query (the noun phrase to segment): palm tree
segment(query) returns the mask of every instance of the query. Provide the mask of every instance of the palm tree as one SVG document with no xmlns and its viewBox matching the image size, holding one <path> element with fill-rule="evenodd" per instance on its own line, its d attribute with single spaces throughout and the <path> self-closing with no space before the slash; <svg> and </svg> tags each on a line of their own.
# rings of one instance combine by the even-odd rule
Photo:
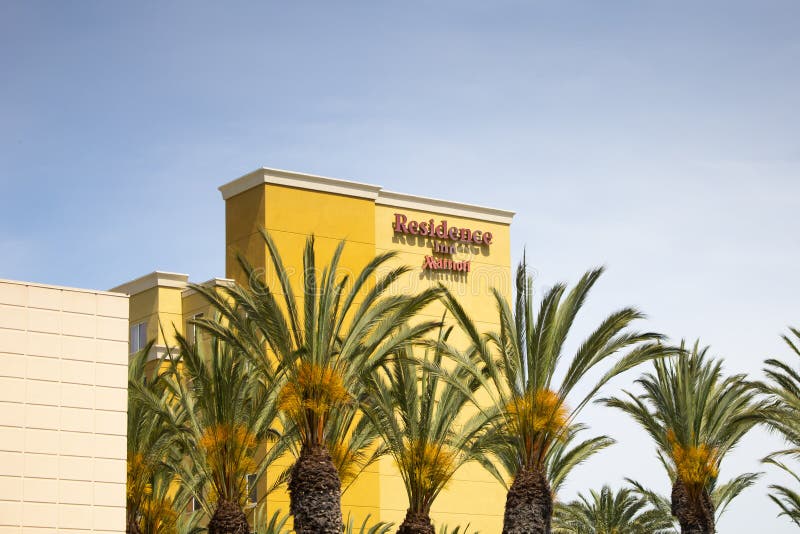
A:
<svg viewBox="0 0 800 534">
<path fill-rule="evenodd" d="M 344 242 L 339 243 L 329 264 L 318 273 L 312 236 L 307 240 L 303 256 L 302 295 L 297 296 L 274 240 L 262 229 L 262 234 L 270 257 L 272 272 L 278 279 L 274 288 L 242 256 L 238 257 L 251 287 L 236 286 L 220 294 L 210 289 L 195 286 L 219 311 L 225 324 L 204 324 L 214 335 L 241 349 L 265 374 L 278 376 L 283 384 L 278 400 L 280 410 L 296 431 L 299 452 L 289 476 L 290 509 L 297 533 L 339 534 L 342 527 L 340 476 L 332 460 L 328 444 L 337 437 L 333 428 L 337 412 L 356 403 L 363 378 L 381 365 L 386 357 L 436 326 L 435 322 L 423 321 L 404 329 L 411 318 L 440 295 L 439 289 L 430 289 L 415 295 L 388 294 L 391 285 L 408 271 L 407 267 L 387 268 L 396 253 L 376 255 L 353 279 L 339 272 Z"/>
<path fill-rule="evenodd" d="M 478 386 L 478 382 L 462 369 L 449 372 L 442 368 L 442 353 L 437 345 L 431 356 L 428 352 L 423 361 L 416 361 L 408 347 L 383 365 L 382 371 L 369 377 L 369 394 L 364 410 L 382 437 L 388 453 L 392 457 L 404 483 L 409 505 L 404 520 L 398 530 L 398 534 L 435 534 L 430 515 L 431 506 L 459 468 L 481 453 L 481 439 L 487 424 L 484 414 L 480 412 L 467 415 L 464 408 L 471 408 L 471 394 Z M 440 329 L 439 341 L 445 340 L 451 330 Z"/>
<path fill-rule="evenodd" d="M 772 430 L 783 436 L 789 447 L 771 454 L 762 461 L 775 466 L 789 474 L 799 484 L 800 478 L 791 468 L 780 460 L 785 457 L 796 458 L 800 455 L 800 372 L 788 364 L 776 359 L 767 359 L 765 373 L 768 379 L 768 383 L 756 383 L 759 390 L 768 396 L 769 403 L 763 412 L 763 422 Z M 769 497 L 781 508 L 781 515 L 785 515 L 800 527 L 800 494 L 785 485 L 771 485 L 770 489 L 774 491 Z M 781 336 L 792 353 L 800 358 L 800 330 L 790 327 L 790 335 Z"/>
<path fill-rule="evenodd" d="M 265 470 L 284 450 L 280 441 L 274 442 L 278 434 L 274 426 L 278 416 L 275 390 L 269 387 L 270 382 L 258 379 L 254 366 L 235 349 L 216 339 L 210 340 L 208 357 L 201 353 L 201 345 L 195 345 L 176 333 L 180 350 L 179 355 L 169 360 L 169 370 L 162 376 L 169 398 L 156 397 L 138 389 L 181 444 L 186 458 L 175 463 L 174 468 L 183 484 L 210 517 L 208 534 L 248 534 L 250 530 L 243 508 L 248 498 L 248 475 L 262 476 Z M 275 442 L 270 448 L 264 444 Z"/>
<path fill-rule="evenodd" d="M 569 293 L 562 283 L 545 292 L 537 313 L 534 308 L 532 280 L 527 274 L 524 260 L 517 270 L 515 307 L 513 312 L 507 300 L 495 289 L 494 294 L 499 316 L 500 331 L 482 335 L 454 297 L 447 296 L 447 306 L 469 338 L 472 358 L 459 360 L 461 364 L 472 368 L 473 375 L 480 380 L 499 416 L 497 421 L 503 454 L 510 458 L 500 464 L 513 481 L 507 495 L 503 534 L 530 534 L 549 533 L 553 507 L 552 480 L 548 479 L 546 460 L 551 449 L 566 437 L 578 413 L 610 379 L 650 359 L 664 355 L 668 351 L 659 344 L 659 334 L 633 332 L 627 327 L 644 315 L 632 308 L 624 308 L 610 315 L 585 339 L 567 365 L 560 382 L 556 375 L 569 332 L 591 289 L 603 271 L 599 269 L 587 272 Z M 623 354 L 585 393 L 574 391 L 585 375 L 617 354 Z M 571 394 L 577 397 L 568 403 Z"/>
<path fill-rule="evenodd" d="M 162 472 L 171 472 L 168 467 L 170 457 L 174 458 L 177 454 L 175 437 L 161 419 L 155 417 L 145 401 L 138 395 L 136 391 L 146 391 L 155 398 L 165 395 L 162 381 L 155 371 L 148 373 L 147 365 L 148 357 L 153 342 L 131 357 L 128 368 L 129 384 L 127 435 L 126 531 L 129 534 L 138 534 L 142 532 L 149 532 L 143 525 L 146 510 L 152 508 L 152 497 L 154 480 Z"/>
<path fill-rule="evenodd" d="M 554 516 L 553 534 L 673 534 L 671 515 L 651 506 L 644 498 L 637 496 L 631 488 L 623 488 L 615 492 L 607 484 L 598 492 L 592 489 L 589 496 L 579 495 L 577 500 L 562 504 L 556 504 Z"/>
<path fill-rule="evenodd" d="M 715 479 L 710 489 L 710 499 L 714 509 L 715 524 L 718 524 L 731 502 L 736 498 L 746 489 L 753 486 L 761 475 L 760 473 L 745 473 L 729 480 L 721 485 Z M 659 510 L 663 516 L 671 521 L 676 531 L 680 531 L 680 524 L 672 514 L 672 506 L 670 498 L 644 486 L 632 479 L 625 479 L 631 486 L 636 495 L 645 500 L 655 509 Z"/>
<path fill-rule="evenodd" d="M 715 532 L 715 506 L 711 496 L 723 458 L 756 423 L 760 404 L 755 400 L 756 391 L 745 379 L 745 375 L 723 376 L 721 361 L 706 358 L 708 347 L 700 349 L 697 342 L 691 352 L 683 350 L 673 359 L 654 361 L 655 374 L 646 374 L 636 381 L 644 390 L 644 394 L 634 394 L 626 391 L 626 399 L 612 398 L 602 400 L 606 405 L 620 409 L 631 416 L 650 436 L 656 445 L 659 457 L 672 482 L 671 511 L 678 521 L 683 533 L 709 534 Z"/>
<path fill-rule="evenodd" d="M 186 486 L 180 485 L 171 469 L 161 469 L 155 473 L 147 496 L 140 510 L 140 516 L 141 532 L 151 534 L 188 534 L 197 533 L 201 531 L 197 524 L 200 517 L 199 512 L 186 513 L 185 511 L 192 498 L 192 494 Z"/>
<path fill-rule="evenodd" d="M 325 438 L 327 447 L 340 478 L 342 496 L 355 483 L 361 473 L 385 454 L 386 450 L 377 430 L 369 419 L 361 416 L 361 405 L 366 394 L 362 384 L 357 384 L 359 393 L 353 396 L 358 400 L 331 413 Z M 284 418 L 284 435 L 290 450 L 296 459 L 300 453 L 297 429 L 291 421 Z M 290 481 L 291 466 L 276 477 L 272 487 L 276 488 Z"/>
</svg>

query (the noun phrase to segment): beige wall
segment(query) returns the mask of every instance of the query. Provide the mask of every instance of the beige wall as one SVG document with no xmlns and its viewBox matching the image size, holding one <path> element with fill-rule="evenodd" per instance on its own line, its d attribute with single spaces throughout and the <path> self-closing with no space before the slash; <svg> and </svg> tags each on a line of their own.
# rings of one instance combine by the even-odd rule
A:
<svg viewBox="0 0 800 534">
<path fill-rule="evenodd" d="M 124 532 L 125 503 L 128 334 L 128 297 L 123 295 L 0 280 L 0 534 L 59 532 Z"/>
</svg>

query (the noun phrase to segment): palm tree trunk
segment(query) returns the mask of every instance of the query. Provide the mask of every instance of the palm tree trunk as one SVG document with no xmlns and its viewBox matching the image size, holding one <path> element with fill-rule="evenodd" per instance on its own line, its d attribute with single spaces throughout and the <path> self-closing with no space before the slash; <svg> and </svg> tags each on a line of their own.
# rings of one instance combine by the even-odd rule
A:
<svg viewBox="0 0 800 534">
<path fill-rule="evenodd" d="M 415 512 L 410 509 L 408 509 L 404 520 L 398 529 L 397 534 L 435 534 L 434 528 L 428 513 L 424 512 Z"/>
<path fill-rule="evenodd" d="M 130 514 L 127 520 L 126 530 L 126 534 L 142 534 L 137 521 L 134 514 Z"/>
<path fill-rule="evenodd" d="M 216 509 L 208 525 L 208 534 L 249 534 L 250 531 L 245 513 L 236 503 L 225 500 L 218 501 Z"/>
<path fill-rule="evenodd" d="M 341 506 L 341 484 L 338 472 L 327 449 L 323 446 L 309 447 L 304 446 L 292 469 L 289 482 L 290 510 L 294 520 L 294 528 L 297 534 L 341 534 L 343 529 Z"/>
<path fill-rule="evenodd" d="M 671 499 L 672 515 L 677 518 L 680 525 L 682 534 L 715 534 L 714 507 L 708 492 L 704 489 L 698 498 L 692 499 L 682 481 L 678 478 L 673 485 Z"/>
<path fill-rule="evenodd" d="M 553 509 L 553 501 L 549 483 L 544 473 L 540 470 L 533 469 L 529 470 L 524 469 L 517 474 L 511 487 L 508 492 L 505 508 L 503 534 L 550 534 Z"/>
</svg>

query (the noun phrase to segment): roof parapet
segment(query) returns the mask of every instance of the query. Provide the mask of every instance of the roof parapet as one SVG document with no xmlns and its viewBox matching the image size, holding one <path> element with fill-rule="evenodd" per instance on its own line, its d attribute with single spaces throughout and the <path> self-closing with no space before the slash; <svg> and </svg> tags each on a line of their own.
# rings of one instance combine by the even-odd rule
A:
<svg viewBox="0 0 800 534">
<path fill-rule="evenodd" d="M 188 283 L 189 276 L 185 274 L 160 271 L 155 271 L 110 289 L 109 291 L 130 295 L 134 295 L 156 287 L 164 287 L 182 289 L 186 287 Z"/>
<path fill-rule="evenodd" d="M 379 186 L 363 183 L 265 167 L 263 167 L 230 182 L 218 188 L 225 200 L 262 184 L 273 184 L 309 190 L 325 192 L 374 200 L 376 204 L 426 211 L 506 224 L 511 224 L 515 212 L 506 210 L 388 191 Z"/>
</svg>

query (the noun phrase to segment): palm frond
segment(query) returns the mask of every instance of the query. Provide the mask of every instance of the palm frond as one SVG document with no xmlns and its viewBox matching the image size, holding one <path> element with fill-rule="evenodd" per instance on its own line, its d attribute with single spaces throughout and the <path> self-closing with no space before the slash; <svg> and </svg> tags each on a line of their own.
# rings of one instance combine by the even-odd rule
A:
<svg viewBox="0 0 800 534">
<path fill-rule="evenodd" d="M 339 243 L 326 266 L 317 260 L 313 235 L 307 241 L 302 255 L 303 267 L 298 279 L 293 281 L 274 238 L 262 228 L 261 233 L 267 249 L 270 263 L 266 272 L 257 270 L 242 257 L 240 263 L 248 281 L 248 287 L 237 285 L 221 293 L 192 285 L 219 311 L 222 321 L 201 320 L 197 323 L 216 337 L 233 346 L 256 366 L 267 381 L 280 384 L 279 408 L 291 424 L 299 449 L 306 445 L 328 446 L 340 437 L 345 423 L 355 430 L 359 419 L 345 414 L 357 412 L 362 386 L 362 376 L 375 372 L 391 354 L 406 347 L 439 324 L 433 321 L 414 321 L 412 326 L 404 328 L 416 314 L 439 296 L 440 288 L 430 288 L 415 294 L 390 295 L 392 286 L 407 271 L 406 267 L 389 268 L 388 264 L 396 257 L 395 253 L 380 254 L 371 260 L 352 279 L 339 268 L 345 242 Z M 359 450 L 349 456 L 358 458 L 360 467 L 374 459 L 364 456 L 371 439 L 363 431 L 351 445 Z M 302 287 L 302 295 L 295 292 L 297 287 Z"/>
<path fill-rule="evenodd" d="M 385 522 L 381 521 L 375 522 L 372 521 L 371 514 L 367 514 L 360 524 L 356 523 L 354 518 L 350 512 L 345 521 L 344 534 L 389 534 L 393 527 L 393 523 Z"/>
<path fill-rule="evenodd" d="M 461 466 L 474 459 L 483 452 L 482 438 L 487 427 L 485 418 L 482 413 L 467 415 L 465 408 L 471 407 L 469 392 L 474 392 L 477 385 L 469 374 L 458 368 L 448 371 L 441 365 L 443 354 L 440 350 L 441 345 L 427 345 L 432 346 L 419 361 L 415 358 L 411 347 L 406 346 L 382 365 L 380 371 L 365 378 L 369 390 L 362 408 L 383 440 L 387 453 L 393 458 L 403 480 L 409 501 L 409 509 L 415 512 L 428 513 L 433 502 Z M 440 328 L 439 342 L 446 342 L 446 330 Z"/>
<path fill-rule="evenodd" d="M 557 503 L 555 510 L 552 534 L 673 534 L 677 531 L 673 527 L 669 511 L 652 505 L 647 499 L 640 496 L 632 489 L 624 488 L 614 491 L 609 486 L 603 486 L 599 492 L 594 490 L 587 495 L 582 494 L 574 501 L 567 503 Z"/>
<path fill-rule="evenodd" d="M 800 371 L 788 363 L 773 358 L 765 361 L 765 372 L 768 382 L 756 382 L 755 387 L 767 397 L 768 401 L 760 416 L 760 421 L 773 431 L 782 436 L 787 444 L 787 448 L 771 453 L 762 461 L 777 467 L 791 476 L 795 485 L 800 486 L 800 476 L 781 460 L 785 458 L 796 460 L 800 459 Z M 800 527 L 800 494 L 795 490 L 783 485 L 770 485 L 771 492 L 769 497 L 781 510 L 780 514 L 785 516 Z M 800 357 L 800 329 L 789 327 L 790 334 L 783 335 L 782 338 L 793 355 Z"/>
<path fill-rule="evenodd" d="M 190 343 L 177 331 L 175 335 L 179 350 L 168 349 L 169 359 L 167 369 L 161 376 L 168 398 L 160 400 L 143 392 L 143 398 L 180 444 L 184 457 L 175 462 L 173 467 L 183 487 L 188 489 L 207 515 L 212 515 L 218 501 L 225 500 L 244 506 L 248 496 L 248 475 L 261 480 L 266 470 L 284 451 L 284 440 L 278 440 L 276 393 L 274 385 L 260 379 L 253 365 L 233 347 L 218 339 L 212 339 L 207 347 L 209 354 L 204 353 L 206 345 Z"/>
<path fill-rule="evenodd" d="M 480 531 L 471 529 L 470 523 L 463 525 L 459 525 L 451 527 L 445 524 L 440 527 L 436 528 L 436 532 L 440 534 L 480 534 Z"/>
<path fill-rule="evenodd" d="M 289 524 L 291 518 L 290 514 L 286 513 L 279 509 L 275 510 L 272 514 L 268 514 L 267 506 L 262 504 L 255 509 L 253 522 L 255 534 L 289 534 L 290 531 Z"/>
<path fill-rule="evenodd" d="M 716 513 L 720 514 L 731 500 L 756 480 L 758 474 L 744 474 L 721 486 L 717 485 L 718 472 L 725 457 L 757 422 L 764 403 L 757 398 L 757 391 L 740 375 L 724 376 L 721 361 L 708 358 L 708 349 L 696 343 L 691 350 L 685 350 L 683 346 L 677 355 L 669 359 L 658 359 L 653 362 L 654 372 L 645 374 L 635 382 L 643 389 L 643 393 L 624 392 L 624 396 L 598 400 L 606 405 L 620 410 L 632 417 L 651 438 L 671 483 L 680 480 L 697 499 L 702 492 L 708 493 L 715 506 L 722 506 Z"/>
<path fill-rule="evenodd" d="M 517 268 L 516 295 L 513 305 L 498 291 L 494 291 L 499 327 L 496 331 L 481 333 L 466 311 L 451 293 L 444 296 L 446 307 L 469 340 L 466 356 L 450 346 L 446 351 L 451 358 L 467 369 L 491 405 L 492 423 L 496 428 L 491 442 L 498 452 L 494 456 L 500 461 L 495 467 L 487 456 L 480 462 L 498 479 L 514 478 L 520 470 L 543 470 L 550 451 L 565 439 L 581 410 L 612 378 L 649 360 L 663 358 L 677 351 L 661 344 L 662 337 L 657 333 L 632 331 L 630 326 L 644 315 L 633 308 L 625 308 L 610 315 L 596 327 L 566 362 L 563 352 L 576 320 L 593 287 L 603 273 L 602 268 L 589 271 L 569 290 L 565 284 L 557 284 L 545 292 L 537 308 L 533 294 L 533 283 L 524 262 Z M 608 367 L 598 381 L 584 388 L 585 377 L 601 366 Z M 563 378 L 558 382 L 559 369 L 563 369 Z"/>
</svg>

